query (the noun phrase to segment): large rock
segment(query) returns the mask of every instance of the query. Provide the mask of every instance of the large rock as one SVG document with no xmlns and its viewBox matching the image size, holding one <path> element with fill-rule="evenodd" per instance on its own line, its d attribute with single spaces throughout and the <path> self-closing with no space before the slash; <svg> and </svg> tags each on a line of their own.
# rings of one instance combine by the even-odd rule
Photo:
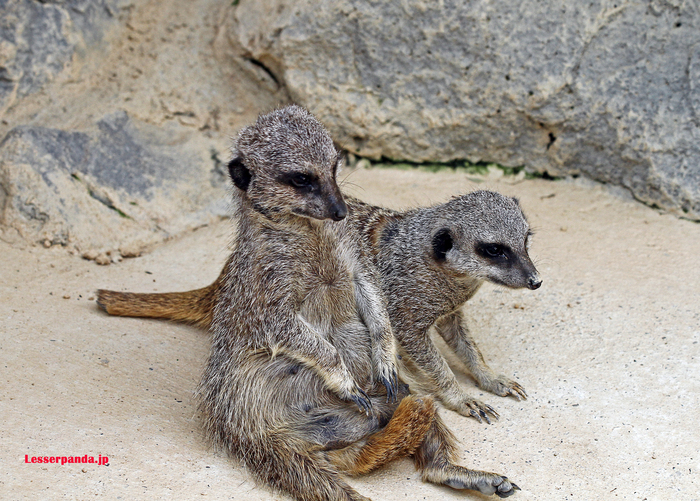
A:
<svg viewBox="0 0 700 501">
<path fill-rule="evenodd" d="M 223 165 L 238 129 L 254 120 L 259 113 L 287 100 L 286 91 L 264 68 L 247 58 L 240 47 L 232 47 L 222 27 L 235 7 L 219 0 L 0 0 L 0 239 L 64 245 L 105 261 L 107 250 L 115 257 L 119 248 L 127 254 L 219 217 L 226 205 L 227 178 Z"/>
<path fill-rule="evenodd" d="M 672 0 L 597 2 L 567 2 L 560 4 L 530 0 L 519 2 L 406 0 L 401 2 L 342 0 L 335 2 L 260 0 L 240 0 L 229 34 L 249 55 L 285 85 L 293 100 L 305 105 L 327 125 L 339 143 L 358 155 L 423 162 L 465 159 L 500 163 L 555 175 L 584 174 L 598 180 L 627 187 L 639 200 L 700 219 L 700 24 L 694 3 Z"/>
<path fill-rule="evenodd" d="M 205 224 L 226 212 L 225 168 L 215 156 L 200 158 L 195 152 L 204 148 L 192 144 L 200 139 L 181 126 L 173 125 L 161 129 L 132 121 L 125 112 L 116 112 L 98 121 L 95 127 L 87 131 L 65 131 L 40 127 L 21 126 L 12 130 L 0 144 L 0 201 L 2 224 L 19 232 L 26 240 L 52 245 L 70 246 L 93 257 L 121 249 L 123 254 L 136 254 L 144 247 L 186 230 Z"/>
</svg>

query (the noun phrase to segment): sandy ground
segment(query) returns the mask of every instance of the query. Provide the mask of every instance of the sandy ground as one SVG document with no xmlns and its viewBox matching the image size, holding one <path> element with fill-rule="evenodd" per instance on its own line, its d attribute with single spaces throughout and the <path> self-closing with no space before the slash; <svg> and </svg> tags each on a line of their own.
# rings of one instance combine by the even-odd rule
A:
<svg viewBox="0 0 700 501">
<path fill-rule="evenodd" d="M 700 435 L 696 427 L 700 389 L 700 225 L 661 214 L 600 186 L 568 181 L 484 179 L 448 171 L 433 173 L 389 169 L 351 170 L 345 190 L 368 201 L 398 208 L 445 201 L 451 195 L 486 186 L 519 197 L 536 232 L 531 251 L 545 282 L 538 291 L 512 291 L 486 285 L 464 309 L 475 336 L 492 368 L 519 380 L 531 397 L 522 402 L 481 392 L 455 361 L 454 369 L 468 390 L 500 411 L 501 420 L 489 426 L 444 410 L 444 417 L 461 442 L 462 464 L 506 474 L 523 489 L 511 499 L 532 500 L 700 500 Z M 94 291 L 100 287 L 139 291 L 185 290 L 210 283 L 216 276 L 226 256 L 232 229 L 224 220 L 164 244 L 145 256 L 102 268 L 59 249 L 17 248 L 0 242 L 0 416 L 0 496 L 4 499 L 191 499 L 286 500 L 256 484 L 240 465 L 206 444 L 192 394 L 208 352 L 207 334 L 194 328 L 156 321 L 107 317 L 94 304 Z M 488 499 L 480 495 L 422 483 L 410 460 L 400 460 L 373 474 L 350 480 L 359 491 L 375 500 Z M 25 456 L 109 456 L 109 465 L 25 463 Z"/>
</svg>

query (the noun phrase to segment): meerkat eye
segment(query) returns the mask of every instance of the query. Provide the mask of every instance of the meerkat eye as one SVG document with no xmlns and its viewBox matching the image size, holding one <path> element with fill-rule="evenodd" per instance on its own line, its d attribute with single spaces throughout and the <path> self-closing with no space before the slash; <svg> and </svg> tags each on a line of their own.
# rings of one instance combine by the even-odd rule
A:
<svg viewBox="0 0 700 501">
<path fill-rule="evenodd" d="M 311 176 L 301 173 L 297 173 L 292 175 L 289 179 L 289 183 L 293 186 L 299 188 L 307 188 L 311 187 L 312 181 Z"/>
<path fill-rule="evenodd" d="M 485 247 L 485 251 L 489 256 L 493 257 L 497 257 L 505 255 L 504 248 L 502 245 L 496 244 L 490 244 L 486 246 Z"/>
<path fill-rule="evenodd" d="M 280 182 L 296 189 L 303 193 L 309 193 L 317 190 L 318 182 L 318 178 L 313 174 L 296 171 L 298 172 L 287 172 L 282 174 L 276 179 Z"/>
<path fill-rule="evenodd" d="M 476 248 L 477 253 L 484 257 L 492 259 L 496 259 L 503 258 L 507 259 L 507 251 L 505 246 L 500 244 L 495 244 L 479 243 Z"/>
</svg>

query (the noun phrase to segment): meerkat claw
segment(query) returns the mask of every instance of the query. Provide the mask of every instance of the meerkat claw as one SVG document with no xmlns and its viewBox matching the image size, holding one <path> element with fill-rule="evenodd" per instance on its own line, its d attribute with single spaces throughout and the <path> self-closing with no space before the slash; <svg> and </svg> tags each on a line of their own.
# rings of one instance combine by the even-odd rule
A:
<svg viewBox="0 0 700 501">
<path fill-rule="evenodd" d="M 511 380 L 507 380 L 508 385 L 501 382 L 504 386 L 504 397 L 509 395 L 515 397 L 519 401 L 523 400 L 527 400 L 527 394 L 524 388 L 520 384 L 516 382 Z"/>
<path fill-rule="evenodd" d="M 398 383 L 398 373 L 395 371 L 393 371 L 389 378 L 380 377 L 379 382 L 385 386 L 387 391 L 387 403 L 395 403 L 397 400 L 398 390 L 399 392 Z"/>
<path fill-rule="evenodd" d="M 479 410 L 479 412 L 481 416 L 487 423 L 487 424 L 491 424 L 491 422 L 488 416 L 484 410 Z"/>
<path fill-rule="evenodd" d="M 526 392 L 524 388 L 519 384 L 518 383 L 514 383 L 514 388 L 512 388 L 512 391 L 514 391 L 518 400 L 527 400 L 528 397 Z"/>
<path fill-rule="evenodd" d="M 482 387 L 485 389 L 503 397 L 512 396 L 519 401 L 523 400 L 527 400 L 527 394 L 524 388 L 518 383 L 502 375 L 495 378 Z"/>
<path fill-rule="evenodd" d="M 460 406 L 452 409 L 463 415 L 475 418 L 478 422 L 482 423 L 484 420 L 489 424 L 491 424 L 491 419 L 499 420 L 500 416 L 498 412 L 494 408 L 475 399 L 469 399 Z"/>
<path fill-rule="evenodd" d="M 388 380 L 384 378 L 380 378 L 380 382 L 386 387 L 387 393 L 387 403 L 394 402 L 395 402 L 396 399 L 396 395 L 393 383 Z"/>
<path fill-rule="evenodd" d="M 500 414 L 491 406 L 487 404 L 485 404 L 486 409 L 491 416 L 497 420 L 501 419 L 500 418 Z"/>
<path fill-rule="evenodd" d="M 358 407 L 361 412 L 369 416 L 372 412 L 372 403 L 366 392 L 356 385 L 355 386 L 349 396 L 349 397 Z"/>
</svg>

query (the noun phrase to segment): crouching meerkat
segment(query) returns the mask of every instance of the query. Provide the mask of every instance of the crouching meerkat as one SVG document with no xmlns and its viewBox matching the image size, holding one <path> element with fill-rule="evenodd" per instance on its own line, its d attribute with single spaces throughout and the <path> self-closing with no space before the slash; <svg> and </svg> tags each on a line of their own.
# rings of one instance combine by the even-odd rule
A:
<svg viewBox="0 0 700 501">
<path fill-rule="evenodd" d="M 527 394 L 520 384 L 502 375 L 497 375 L 486 363 L 463 318 L 462 308 L 486 280 L 510 288 L 540 288 L 542 281 L 528 253 L 531 230 L 517 199 L 494 192 L 481 190 L 456 197 L 443 204 L 401 212 L 376 207 L 348 198 L 349 214 L 347 223 L 359 231 L 363 241 L 369 242 L 379 271 L 394 333 L 398 340 L 405 361 L 412 364 L 419 377 L 448 409 L 489 422 L 489 415 L 498 418 L 497 412 L 491 407 L 468 395 L 462 388 L 430 337 L 429 331 L 433 326 L 462 362 L 481 388 L 501 396 L 511 395 L 518 399 L 526 398 Z"/>
<path fill-rule="evenodd" d="M 379 271 L 379 278 L 394 332 L 407 365 L 412 365 L 416 378 L 448 408 L 461 414 L 490 422 L 489 416 L 498 418 L 498 413 L 490 406 L 472 397 L 462 388 L 430 337 L 430 328 L 434 327 L 462 362 L 481 388 L 500 396 L 512 396 L 518 399 L 528 398 L 525 389 L 517 382 L 505 376 L 496 374 L 486 363 L 463 318 L 462 308 L 485 281 L 512 288 L 539 289 L 542 281 L 528 254 L 531 232 L 518 200 L 490 191 L 475 191 L 435 206 L 400 212 L 378 207 L 347 197 L 348 217 L 342 224 L 333 226 L 334 231 L 344 238 L 347 232 L 364 247 Z M 214 306 L 223 286 L 226 270 L 208 287 L 187 292 L 144 294 L 98 290 L 98 302 L 109 314 L 161 318 L 184 322 L 207 328 L 211 325 Z"/>
<path fill-rule="evenodd" d="M 302 501 L 366 500 L 343 480 L 341 473 L 363 474 L 397 457 L 410 455 L 426 481 L 507 497 L 518 487 L 499 474 L 470 470 L 454 463 L 457 457 L 456 440 L 442 422 L 430 397 L 409 395 L 407 386 L 398 380 L 394 340 L 377 269 L 354 233 L 348 230 L 347 207 L 335 181 L 340 158 L 326 130 L 310 115 L 299 107 L 288 107 L 264 116 L 240 133 L 229 169 L 236 191 L 238 229 L 233 251 L 212 295 L 196 293 L 190 305 L 210 304 L 211 351 L 197 393 L 205 418 L 205 427 L 214 441 L 243 462 L 256 477 Z M 99 304 L 106 310 L 109 293 L 101 290 Z"/>
</svg>

